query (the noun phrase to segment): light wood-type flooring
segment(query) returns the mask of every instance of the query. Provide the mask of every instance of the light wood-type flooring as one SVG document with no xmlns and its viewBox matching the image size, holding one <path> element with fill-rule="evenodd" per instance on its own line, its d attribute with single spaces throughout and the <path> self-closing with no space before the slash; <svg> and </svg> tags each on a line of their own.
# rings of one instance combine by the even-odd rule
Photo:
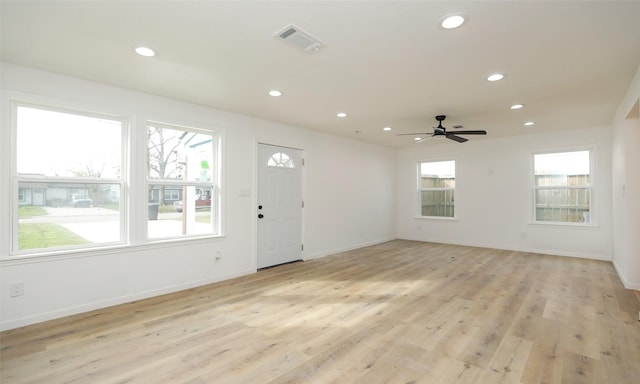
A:
<svg viewBox="0 0 640 384">
<path fill-rule="evenodd" d="M 587 383 L 636 384 L 640 382 L 640 304 L 632 290 L 625 290 L 609 262 L 459 246 L 398 240 L 311 261 L 288 264 L 228 281 L 13 330 L 1 333 L 1 383 L 186 383 L 190 384 L 219 383 L 482 383 Z"/>
</svg>

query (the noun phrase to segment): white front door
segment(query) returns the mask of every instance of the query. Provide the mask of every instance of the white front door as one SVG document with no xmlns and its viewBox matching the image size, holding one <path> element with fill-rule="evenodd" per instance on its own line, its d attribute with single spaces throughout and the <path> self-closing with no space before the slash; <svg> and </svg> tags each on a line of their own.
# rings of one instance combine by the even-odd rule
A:
<svg viewBox="0 0 640 384">
<path fill-rule="evenodd" d="M 263 268 L 302 259 L 302 237 L 301 233 L 302 213 L 302 154 L 300 150 L 263 144 L 259 144 L 258 159 L 258 185 L 257 208 L 258 218 L 257 233 L 258 237 L 257 252 L 257 268 Z"/>
<path fill-rule="evenodd" d="M 35 206 L 44 206 L 44 196 L 43 189 L 33 189 L 32 192 L 32 202 L 31 204 Z"/>
</svg>

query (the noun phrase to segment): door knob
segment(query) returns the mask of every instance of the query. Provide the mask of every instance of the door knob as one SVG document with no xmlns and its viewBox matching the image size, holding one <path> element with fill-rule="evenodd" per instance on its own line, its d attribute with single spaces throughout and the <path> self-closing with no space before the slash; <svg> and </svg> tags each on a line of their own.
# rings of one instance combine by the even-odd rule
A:
<svg viewBox="0 0 640 384">
<path fill-rule="evenodd" d="M 264 217 L 264 215 L 263 214 L 259 214 L 258 217 L 259 219 L 260 217 L 260 219 Z"/>
</svg>

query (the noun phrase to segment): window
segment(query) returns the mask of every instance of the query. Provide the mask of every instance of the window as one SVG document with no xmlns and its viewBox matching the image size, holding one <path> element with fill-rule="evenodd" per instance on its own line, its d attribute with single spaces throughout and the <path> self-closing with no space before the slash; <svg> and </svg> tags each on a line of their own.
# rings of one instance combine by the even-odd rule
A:
<svg viewBox="0 0 640 384">
<path fill-rule="evenodd" d="M 165 203 L 169 202 L 173 202 L 177 200 L 181 199 L 181 190 L 177 189 L 171 189 L 165 188 L 164 191 L 164 201 Z"/>
<path fill-rule="evenodd" d="M 286 153 L 279 152 L 274 154 L 270 157 L 268 161 L 267 166 L 271 167 L 294 168 L 294 164 L 292 160 Z"/>
<path fill-rule="evenodd" d="M 63 251 L 96 249 L 116 245 L 142 244 L 161 239 L 179 239 L 197 236 L 221 235 L 219 168 L 220 138 L 213 131 L 156 123 L 143 123 L 144 130 L 136 129 L 137 119 L 128 120 L 111 115 L 65 110 L 14 101 L 11 105 L 11 120 L 15 149 L 11 173 L 12 180 L 11 255 L 36 255 Z M 147 236 L 138 229 L 147 223 Z M 143 175 L 131 180 L 131 175 Z"/>
<path fill-rule="evenodd" d="M 423 162 L 418 164 L 418 184 L 420 208 L 420 216 L 429 217 L 455 217 L 455 206 L 454 202 L 455 188 L 455 161 L 440 161 L 436 162 Z"/>
<path fill-rule="evenodd" d="M 181 127 L 158 123 L 147 123 L 148 149 L 148 202 L 149 208 L 148 239 L 173 238 L 194 235 L 209 235 L 218 233 L 219 226 L 217 156 L 218 138 L 211 133 L 191 128 Z"/>
<path fill-rule="evenodd" d="M 582 223 L 587 224 L 591 222 L 591 198 L 592 194 L 591 165 L 591 154 L 589 150 L 552 153 L 541 153 L 533 155 L 534 171 L 534 221 L 552 223 Z"/>
<path fill-rule="evenodd" d="M 89 247 L 107 243 L 120 243 L 123 224 L 120 201 L 113 197 L 122 195 L 123 183 L 121 173 L 123 168 L 122 143 L 124 128 L 123 121 L 110 116 L 54 110 L 23 104 L 14 104 L 16 138 L 16 167 L 17 195 L 15 201 L 18 216 L 14 218 L 13 252 L 76 247 Z"/>
</svg>

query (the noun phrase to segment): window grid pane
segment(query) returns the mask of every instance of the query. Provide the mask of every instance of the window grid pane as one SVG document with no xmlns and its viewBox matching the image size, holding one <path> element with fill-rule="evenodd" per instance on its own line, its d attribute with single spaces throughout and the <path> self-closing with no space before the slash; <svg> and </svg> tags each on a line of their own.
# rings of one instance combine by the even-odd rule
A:
<svg viewBox="0 0 640 384">
<path fill-rule="evenodd" d="M 95 245 L 120 242 L 121 203 L 120 198 L 121 184 L 115 184 L 48 181 L 30 182 L 21 180 L 18 187 L 24 191 L 24 201 L 18 203 L 18 251 L 41 249 L 73 247 L 80 245 Z"/>
<path fill-rule="evenodd" d="M 217 222 L 216 218 L 217 194 L 213 188 L 186 184 L 182 186 L 155 184 L 150 186 L 148 226 L 148 239 L 172 238 L 176 237 L 217 233 Z M 169 190 L 172 195 L 176 195 L 177 199 L 170 204 L 162 205 L 153 202 L 164 188 L 165 194 Z"/>
<path fill-rule="evenodd" d="M 430 190 L 421 192 L 421 216 L 454 217 L 454 205 L 453 198 L 454 190 Z"/>
<path fill-rule="evenodd" d="M 536 221 L 552 222 L 589 223 L 590 201 L 590 188 L 570 188 L 538 189 L 536 192 Z"/>
<path fill-rule="evenodd" d="M 122 155 L 121 146 L 123 123 L 118 120 L 75 113 L 49 110 L 26 106 L 17 106 L 17 173 L 24 175 L 36 175 L 45 177 L 121 178 Z"/>
</svg>

